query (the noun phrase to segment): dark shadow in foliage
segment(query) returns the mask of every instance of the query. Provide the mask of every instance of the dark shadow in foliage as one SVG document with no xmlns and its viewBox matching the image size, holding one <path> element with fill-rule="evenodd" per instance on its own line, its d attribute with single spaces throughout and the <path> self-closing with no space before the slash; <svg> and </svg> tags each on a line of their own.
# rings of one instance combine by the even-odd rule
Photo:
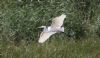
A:
<svg viewBox="0 0 100 58">
<path fill-rule="evenodd" d="M 100 36 L 100 26 L 99 26 L 96 32 L 96 34 L 99 38 Z"/>
</svg>

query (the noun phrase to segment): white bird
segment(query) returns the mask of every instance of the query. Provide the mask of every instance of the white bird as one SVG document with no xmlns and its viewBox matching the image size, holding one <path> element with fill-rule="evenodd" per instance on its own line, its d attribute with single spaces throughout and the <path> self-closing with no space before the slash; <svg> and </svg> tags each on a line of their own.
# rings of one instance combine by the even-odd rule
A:
<svg viewBox="0 0 100 58">
<path fill-rule="evenodd" d="M 40 35 L 40 37 L 38 41 L 39 43 L 43 43 L 48 39 L 49 39 L 50 36 L 58 32 L 64 32 L 64 27 L 62 27 L 64 19 L 67 17 L 65 16 L 67 15 L 63 14 L 57 17 L 53 18 L 51 26 L 46 27 L 48 26 L 42 26 L 38 28 L 43 28 L 43 30 Z"/>
</svg>

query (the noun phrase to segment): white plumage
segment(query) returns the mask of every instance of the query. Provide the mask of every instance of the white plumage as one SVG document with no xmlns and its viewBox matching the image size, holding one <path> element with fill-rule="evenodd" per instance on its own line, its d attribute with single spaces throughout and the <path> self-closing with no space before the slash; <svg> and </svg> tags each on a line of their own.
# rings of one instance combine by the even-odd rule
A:
<svg viewBox="0 0 100 58">
<path fill-rule="evenodd" d="M 39 43 L 43 43 L 48 39 L 49 39 L 50 36 L 58 32 L 64 32 L 64 27 L 62 27 L 64 19 L 66 18 L 66 15 L 64 14 L 60 15 L 62 16 L 55 17 L 52 21 L 52 22 L 51 26 L 48 27 L 44 26 L 38 27 L 40 28 L 44 28 L 40 35 L 40 37 L 38 41 Z"/>
<path fill-rule="evenodd" d="M 38 42 L 41 43 L 45 42 L 50 36 L 56 33 L 57 32 L 42 32 L 41 34 Z"/>
<path fill-rule="evenodd" d="M 61 27 L 63 24 L 63 22 L 66 17 L 66 15 L 62 14 L 62 15 L 57 17 L 52 20 L 52 22 L 51 27 L 55 29 L 56 28 L 61 28 Z"/>
</svg>

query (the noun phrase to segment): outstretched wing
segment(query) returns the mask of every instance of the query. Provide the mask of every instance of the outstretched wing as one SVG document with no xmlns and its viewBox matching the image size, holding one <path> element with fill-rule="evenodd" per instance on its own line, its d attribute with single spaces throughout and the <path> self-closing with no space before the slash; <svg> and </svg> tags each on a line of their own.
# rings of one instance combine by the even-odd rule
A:
<svg viewBox="0 0 100 58">
<path fill-rule="evenodd" d="M 48 39 L 49 39 L 50 36 L 56 33 L 57 32 L 42 32 L 40 35 L 40 37 L 38 41 L 39 43 L 43 43 Z"/>
<path fill-rule="evenodd" d="M 66 17 L 66 15 L 62 14 L 62 15 L 53 19 L 52 22 L 51 26 L 53 29 L 60 28 L 63 24 L 63 22 Z"/>
</svg>

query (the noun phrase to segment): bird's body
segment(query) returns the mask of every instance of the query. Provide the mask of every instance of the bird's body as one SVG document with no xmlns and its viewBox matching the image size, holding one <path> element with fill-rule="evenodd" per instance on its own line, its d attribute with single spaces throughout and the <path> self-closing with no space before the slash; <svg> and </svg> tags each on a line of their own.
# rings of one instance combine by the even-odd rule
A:
<svg viewBox="0 0 100 58">
<path fill-rule="evenodd" d="M 50 26 L 49 27 L 45 27 L 43 30 L 43 32 L 64 32 L 64 27 L 57 28 L 55 29 Z"/>
<path fill-rule="evenodd" d="M 62 15 L 57 17 L 52 20 L 52 22 L 51 26 L 45 27 L 47 26 L 42 26 L 39 28 L 44 28 L 40 35 L 40 37 L 38 41 L 39 43 L 43 43 L 52 35 L 58 32 L 64 32 L 64 27 L 62 27 L 64 19 L 66 18 L 66 15 L 62 14 Z"/>
</svg>

